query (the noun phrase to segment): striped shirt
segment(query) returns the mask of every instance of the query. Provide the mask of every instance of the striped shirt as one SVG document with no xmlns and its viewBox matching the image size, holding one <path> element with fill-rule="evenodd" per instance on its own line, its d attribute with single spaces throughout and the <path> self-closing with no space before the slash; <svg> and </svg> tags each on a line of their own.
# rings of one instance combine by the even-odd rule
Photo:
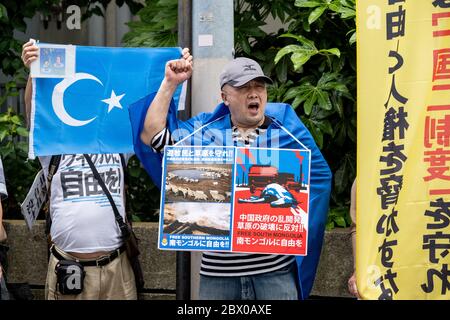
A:
<svg viewBox="0 0 450 320">
<path fill-rule="evenodd" d="M 295 261 L 295 256 L 287 255 L 265 254 L 218 252 L 203 252 L 201 264 L 200 274 L 207 276 L 218 276 L 223 277 L 242 276 L 255 275 L 275 271 L 285 267 Z M 254 129 L 247 130 L 246 134 L 244 137 L 235 125 L 232 126 L 232 136 L 235 146 L 251 146 L 257 138 L 257 137 L 265 132 L 272 121 L 269 117 L 266 117 L 262 125 Z M 174 144 L 169 130 L 165 127 L 162 131 L 155 135 L 151 142 L 151 146 L 155 152 L 163 152 L 164 146 Z"/>
<path fill-rule="evenodd" d="M 268 123 L 265 127 L 263 122 L 263 125 L 254 129 L 250 129 L 246 131 L 246 136 L 243 136 L 236 126 L 232 126 L 232 138 L 234 142 L 235 146 L 249 146 L 253 144 L 253 143 L 260 134 L 264 133 L 267 129 Z M 265 118 L 269 120 L 271 119 L 267 118 Z"/>
</svg>

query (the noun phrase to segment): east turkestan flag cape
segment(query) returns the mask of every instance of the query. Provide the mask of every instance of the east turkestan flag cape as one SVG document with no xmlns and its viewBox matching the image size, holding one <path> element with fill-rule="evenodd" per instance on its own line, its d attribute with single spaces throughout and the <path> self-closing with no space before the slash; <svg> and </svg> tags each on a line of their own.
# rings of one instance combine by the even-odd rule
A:
<svg viewBox="0 0 450 320">
<path fill-rule="evenodd" d="M 299 299 L 306 299 L 310 294 L 313 284 L 322 246 L 324 231 L 328 212 L 331 187 L 331 172 L 327 164 L 309 131 L 300 120 L 290 105 L 281 103 L 267 103 L 265 114 L 273 120 L 266 132 L 260 135 L 251 147 L 268 147 L 292 149 L 304 149 L 296 140 L 298 140 L 307 148 L 311 150 L 309 215 L 308 256 L 295 256 L 298 268 Z M 205 146 L 230 145 L 232 128 L 229 109 L 223 103 L 219 104 L 212 113 L 202 113 L 186 121 L 177 120 L 177 109 L 175 104 L 172 100 L 169 110 L 167 120 L 167 126 L 173 134 L 174 141 L 189 140 L 187 145 L 201 145 Z M 129 109 L 133 135 L 133 141 L 136 154 L 155 184 L 161 189 L 162 173 L 162 155 L 154 151 L 140 140 L 140 135 L 148 108 L 157 93 L 153 93 L 131 105 Z M 275 146 L 272 142 L 273 137 L 277 142 Z"/>
</svg>

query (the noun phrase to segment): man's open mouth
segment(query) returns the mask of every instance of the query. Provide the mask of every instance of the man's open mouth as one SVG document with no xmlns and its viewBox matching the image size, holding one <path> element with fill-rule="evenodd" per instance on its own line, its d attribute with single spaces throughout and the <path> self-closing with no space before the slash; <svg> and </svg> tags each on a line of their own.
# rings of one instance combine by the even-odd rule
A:
<svg viewBox="0 0 450 320">
<path fill-rule="evenodd" d="M 259 108 L 259 103 L 257 102 L 251 102 L 251 104 L 250 102 L 248 106 L 249 110 L 251 110 L 253 112 L 257 112 Z"/>
</svg>

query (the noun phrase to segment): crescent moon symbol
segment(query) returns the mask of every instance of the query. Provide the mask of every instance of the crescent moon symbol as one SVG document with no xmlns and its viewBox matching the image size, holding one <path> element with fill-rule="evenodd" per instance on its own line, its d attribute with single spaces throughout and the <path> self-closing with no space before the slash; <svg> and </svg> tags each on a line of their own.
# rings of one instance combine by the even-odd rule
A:
<svg viewBox="0 0 450 320">
<path fill-rule="evenodd" d="M 74 78 L 67 78 L 63 80 L 55 86 L 53 92 L 52 97 L 52 101 L 53 109 L 56 114 L 61 121 L 66 124 L 70 126 L 83 126 L 93 121 L 97 117 L 87 120 L 79 120 L 72 117 L 68 114 L 65 108 L 63 101 L 65 90 L 77 81 L 86 79 L 89 80 L 93 80 L 99 83 L 103 86 L 102 82 L 97 78 L 91 74 L 83 73 L 76 73 Z"/>
</svg>

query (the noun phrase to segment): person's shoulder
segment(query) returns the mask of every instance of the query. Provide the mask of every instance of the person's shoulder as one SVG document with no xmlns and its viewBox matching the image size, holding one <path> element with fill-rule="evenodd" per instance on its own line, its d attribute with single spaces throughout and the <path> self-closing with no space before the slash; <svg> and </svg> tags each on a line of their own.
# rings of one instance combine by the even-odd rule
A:
<svg viewBox="0 0 450 320">
<path fill-rule="evenodd" d="M 122 153 L 123 157 L 125 161 L 125 165 L 127 165 L 130 159 L 134 154 L 135 153 Z"/>
<path fill-rule="evenodd" d="M 50 164 L 50 162 L 53 156 L 39 156 L 38 158 L 40 163 L 41 163 L 42 168 L 48 168 Z"/>
<path fill-rule="evenodd" d="M 266 110 L 269 109 L 269 110 L 274 109 L 280 109 L 292 108 L 290 104 L 285 103 L 281 102 L 267 102 L 266 106 Z"/>
<path fill-rule="evenodd" d="M 351 195 L 354 196 L 356 195 L 357 181 L 356 176 L 355 178 L 352 185 L 351 190 Z"/>
<path fill-rule="evenodd" d="M 282 120 L 286 117 L 292 116 L 292 113 L 296 114 L 295 113 L 294 109 L 289 104 L 285 103 L 272 102 L 268 102 L 266 105 L 265 114 L 267 116 L 269 116 L 278 120 Z"/>
</svg>

